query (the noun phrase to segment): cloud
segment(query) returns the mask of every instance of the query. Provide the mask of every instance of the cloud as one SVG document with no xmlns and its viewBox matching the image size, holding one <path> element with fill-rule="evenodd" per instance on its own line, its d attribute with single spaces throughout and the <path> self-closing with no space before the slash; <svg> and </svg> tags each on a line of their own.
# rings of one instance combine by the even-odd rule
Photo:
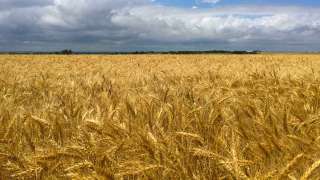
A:
<svg viewBox="0 0 320 180">
<path fill-rule="evenodd" d="M 199 0 L 203 3 L 210 3 L 215 4 L 221 1 L 222 0 Z"/>
<path fill-rule="evenodd" d="M 320 44 L 320 8 L 302 7 L 276 7 L 268 6 L 260 7 L 254 6 L 224 7 L 218 7 L 210 9 L 189 9 L 156 5 L 149 0 L 56 0 L 32 0 L 25 4 L 20 0 L 0 1 L 9 7 L 0 6 L 5 10 L 0 10 L 0 50 L 53 50 L 65 47 L 84 50 L 135 50 L 190 49 L 256 49 L 279 50 L 297 50 L 302 49 L 313 50 L 318 48 Z"/>
<path fill-rule="evenodd" d="M 191 41 L 216 41 L 214 40 L 229 42 L 244 42 L 258 39 L 278 42 L 282 40 L 289 40 L 301 38 L 305 40 L 306 38 L 310 39 L 319 38 L 320 22 L 320 14 L 316 13 L 300 13 L 301 11 L 294 11 L 288 8 L 288 13 L 277 13 L 278 9 L 266 11 L 247 13 L 250 11 L 243 9 L 236 10 L 229 9 L 220 9 L 208 11 L 199 10 L 191 12 L 187 10 L 163 7 L 137 7 L 127 10 L 117 12 L 112 18 L 113 23 L 131 31 L 137 32 L 140 38 L 153 39 L 160 41 L 167 41 L 171 42 L 180 41 L 186 42 Z"/>
<path fill-rule="evenodd" d="M 51 0 L 0 0 L 0 5 L 1 3 L 0 9 L 7 9 L 18 8 L 22 8 L 38 6 L 46 6 L 51 4 L 54 2 Z"/>
</svg>

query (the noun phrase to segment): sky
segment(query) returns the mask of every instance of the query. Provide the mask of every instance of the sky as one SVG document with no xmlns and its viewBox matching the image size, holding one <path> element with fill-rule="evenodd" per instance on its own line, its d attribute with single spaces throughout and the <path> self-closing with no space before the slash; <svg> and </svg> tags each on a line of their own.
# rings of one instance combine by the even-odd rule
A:
<svg viewBox="0 0 320 180">
<path fill-rule="evenodd" d="M 180 50 L 253 50 L 276 51 L 320 51 L 320 1 L 310 0 L 179 0 L 0 0 L 0 51 L 58 51 L 64 49 L 71 49 L 75 51 L 158 51 Z"/>
</svg>

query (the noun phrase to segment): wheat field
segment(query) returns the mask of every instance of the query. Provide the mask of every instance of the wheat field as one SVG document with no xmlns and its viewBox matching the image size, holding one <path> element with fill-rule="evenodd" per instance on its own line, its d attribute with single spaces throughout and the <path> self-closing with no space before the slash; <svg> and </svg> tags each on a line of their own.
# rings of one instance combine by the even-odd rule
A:
<svg viewBox="0 0 320 180">
<path fill-rule="evenodd" d="M 112 56 L 92 55 L 75 55 L 69 56 L 47 55 L 0 55 L 0 179 L 173 179 L 216 180 L 247 179 L 320 179 L 320 55 L 286 54 L 263 54 L 259 55 L 116 55 Z"/>
</svg>

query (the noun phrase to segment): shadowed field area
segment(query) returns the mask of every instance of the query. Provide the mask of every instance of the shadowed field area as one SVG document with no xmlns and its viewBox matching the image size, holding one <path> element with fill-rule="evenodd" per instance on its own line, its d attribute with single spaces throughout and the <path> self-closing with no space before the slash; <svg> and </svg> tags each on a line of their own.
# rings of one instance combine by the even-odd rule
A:
<svg viewBox="0 0 320 180">
<path fill-rule="evenodd" d="M 305 55 L 271 54 L 269 55 L 168 55 L 62 56 L 52 55 L 26 56 L 0 55 L 0 177 L 7 179 L 195 179 L 315 179 L 320 176 L 320 55 Z"/>
</svg>

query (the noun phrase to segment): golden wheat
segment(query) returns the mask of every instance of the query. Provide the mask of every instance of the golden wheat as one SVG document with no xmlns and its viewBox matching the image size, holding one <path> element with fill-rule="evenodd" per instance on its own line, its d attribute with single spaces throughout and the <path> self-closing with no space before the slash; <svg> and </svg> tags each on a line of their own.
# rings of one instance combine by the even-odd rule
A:
<svg viewBox="0 0 320 180">
<path fill-rule="evenodd" d="M 320 140 L 320 55 L 286 54 L 262 54 L 260 55 L 117 55 L 113 56 L 91 55 L 68 56 L 46 55 L 37 56 L 21 55 L 0 55 L 0 179 L 315 179 L 319 178 Z"/>
</svg>

